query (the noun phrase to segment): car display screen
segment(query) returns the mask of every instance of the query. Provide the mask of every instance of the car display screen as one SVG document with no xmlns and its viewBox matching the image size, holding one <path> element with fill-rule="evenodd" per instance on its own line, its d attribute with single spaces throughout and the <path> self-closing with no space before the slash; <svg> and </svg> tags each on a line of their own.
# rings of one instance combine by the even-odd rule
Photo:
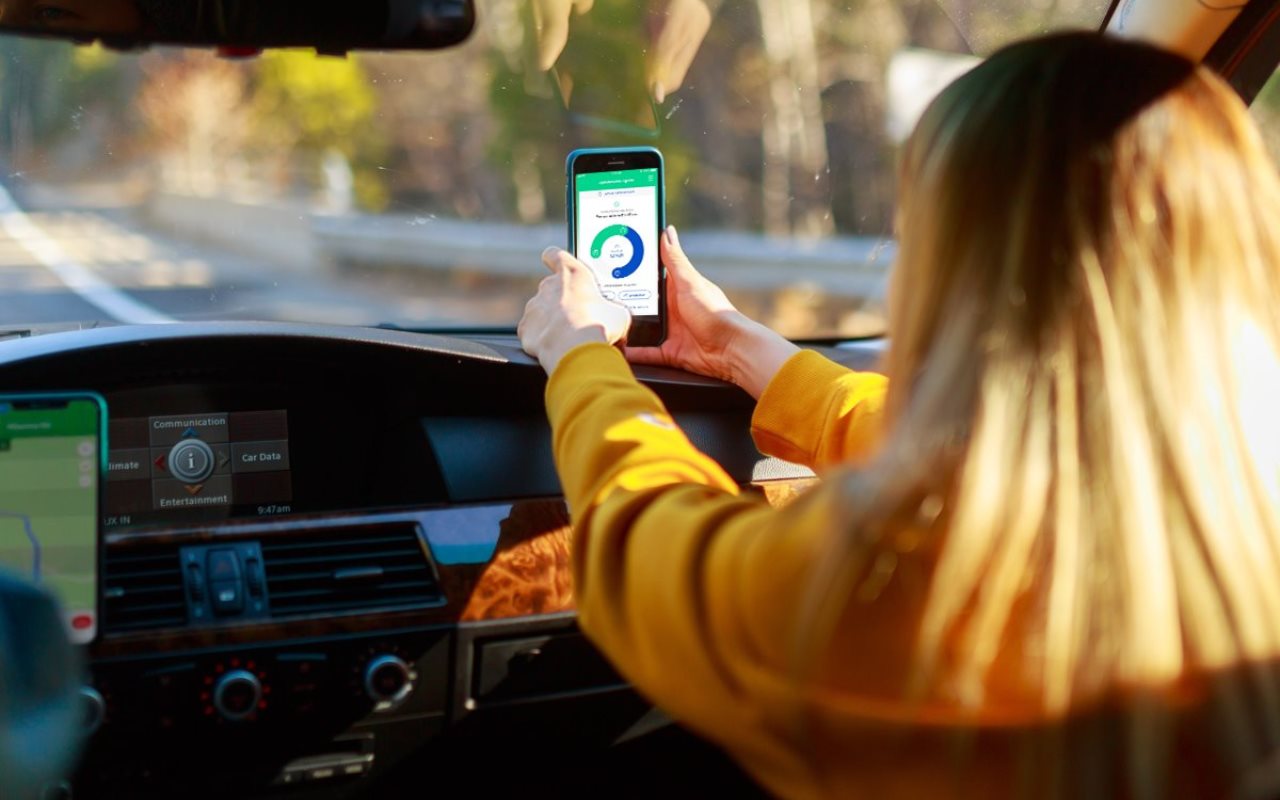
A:
<svg viewBox="0 0 1280 800">
<path fill-rule="evenodd" d="M 110 427 L 105 513 L 108 527 L 161 520 L 224 518 L 234 516 L 267 516 L 291 512 L 293 493 L 287 413 L 284 409 L 240 412 L 212 412 L 112 419 Z"/>
<path fill-rule="evenodd" d="M 39 399 L 0 398 L 0 565 L 49 589 L 60 602 L 71 640 L 76 643 L 92 642 L 97 633 L 98 519 L 101 464 L 100 444 L 102 413 L 101 402 L 93 398 Z"/>
</svg>

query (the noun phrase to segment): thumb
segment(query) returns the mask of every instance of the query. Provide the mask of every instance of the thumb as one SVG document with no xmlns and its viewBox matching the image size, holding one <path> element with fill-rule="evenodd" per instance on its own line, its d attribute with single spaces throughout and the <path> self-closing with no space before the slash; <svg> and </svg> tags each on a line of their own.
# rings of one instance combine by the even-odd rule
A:
<svg viewBox="0 0 1280 800">
<path fill-rule="evenodd" d="M 700 275 L 688 257 L 682 249 L 675 226 L 668 226 L 660 240 L 660 253 L 663 261 L 674 279 L 688 280 Z"/>
</svg>

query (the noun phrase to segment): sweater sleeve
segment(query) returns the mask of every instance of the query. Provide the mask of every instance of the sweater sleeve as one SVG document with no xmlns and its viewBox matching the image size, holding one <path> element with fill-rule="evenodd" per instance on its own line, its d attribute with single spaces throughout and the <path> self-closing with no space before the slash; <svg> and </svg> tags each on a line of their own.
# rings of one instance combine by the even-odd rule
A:
<svg viewBox="0 0 1280 800">
<path fill-rule="evenodd" d="M 802 351 L 789 359 L 772 379 L 760 398 L 752 420 L 752 434 L 758 448 L 764 453 L 817 469 L 857 460 L 871 453 L 879 441 L 882 430 L 887 378 L 874 372 L 855 372 L 811 351 Z"/>
<path fill-rule="evenodd" d="M 713 460 L 696 450 L 673 422 L 658 398 L 635 380 L 621 354 L 606 345 L 584 345 L 567 354 L 548 383 L 546 400 L 553 431 L 554 454 L 574 524 L 573 562 L 579 625 L 631 683 L 674 717 L 735 752 L 774 787 L 802 784 L 805 765 L 795 744 L 786 742 L 786 727 L 761 718 L 773 704 L 759 701 L 790 692 L 785 665 L 790 630 L 833 514 L 825 493 L 814 492 L 782 510 L 773 510 L 757 492 L 743 492 Z"/>
</svg>

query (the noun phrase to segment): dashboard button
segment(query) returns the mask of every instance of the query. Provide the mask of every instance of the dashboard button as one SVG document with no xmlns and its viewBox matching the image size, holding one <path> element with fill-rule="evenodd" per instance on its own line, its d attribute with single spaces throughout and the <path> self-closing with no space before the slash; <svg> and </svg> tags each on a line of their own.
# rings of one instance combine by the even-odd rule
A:
<svg viewBox="0 0 1280 800">
<path fill-rule="evenodd" d="M 229 433 L 228 414 L 221 411 L 191 415 L 149 417 L 147 421 L 151 447 L 166 447 L 185 439 L 197 438 L 207 442 L 227 442 Z"/>
<path fill-rule="evenodd" d="M 136 449 L 113 450 L 108 453 L 108 466 L 107 481 L 121 481 L 148 480 L 152 474 L 149 462 L 151 458 L 149 449 L 145 448 Z"/>
<path fill-rule="evenodd" d="M 237 580 L 211 581 L 212 604 L 216 614 L 223 615 L 237 614 L 243 611 L 244 601 L 241 581 Z"/>
<path fill-rule="evenodd" d="M 225 674 L 218 680 L 213 693 L 213 706 L 223 718 L 234 721 L 246 719 L 256 711 L 262 696 L 262 686 L 256 675 L 242 669 L 236 669 Z"/>
<path fill-rule="evenodd" d="M 264 577 L 260 560 L 256 558 L 251 558 L 246 561 L 246 581 L 249 594 L 253 597 L 262 597 L 264 586 Z"/>
<path fill-rule="evenodd" d="M 198 439 L 184 439 L 173 446 L 166 459 L 168 471 L 178 480 L 191 484 L 203 482 L 212 474 L 216 466 L 216 457 L 211 447 L 206 443 Z"/>
<path fill-rule="evenodd" d="M 106 715 L 106 704 L 104 698 L 96 689 L 90 686 L 82 686 L 79 691 L 82 711 L 82 733 L 87 736 L 96 732 L 102 724 Z"/>
<path fill-rule="evenodd" d="M 387 708 L 393 707 L 404 701 L 412 691 L 414 674 L 408 664 L 399 657 L 392 655 L 381 655 L 372 659 L 366 667 L 364 679 L 364 688 L 370 699 Z"/>
<path fill-rule="evenodd" d="M 234 549 L 226 548 L 209 549 L 206 558 L 207 571 L 210 581 L 238 580 L 241 574 L 239 557 Z"/>
<path fill-rule="evenodd" d="M 205 597 L 205 579 L 199 565 L 194 563 L 187 563 L 187 586 L 189 595 L 191 602 L 198 605 L 203 604 Z"/>
<path fill-rule="evenodd" d="M 231 470 L 235 473 L 285 471 L 290 469 L 288 440 L 272 440 L 274 441 L 231 442 L 231 453 L 232 459 Z"/>
<path fill-rule="evenodd" d="M 151 483 L 153 510 L 179 509 L 198 507 L 227 506 L 232 505 L 232 484 L 230 475 L 213 475 L 202 483 L 192 484 L 170 479 L 153 479 Z"/>
<path fill-rule="evenodd" d="M 216 444 L 212 446 L 215 457 L 215 474 L 229 474 L 231 471 L 231 448 L 229 444 Z"/>
</svg>

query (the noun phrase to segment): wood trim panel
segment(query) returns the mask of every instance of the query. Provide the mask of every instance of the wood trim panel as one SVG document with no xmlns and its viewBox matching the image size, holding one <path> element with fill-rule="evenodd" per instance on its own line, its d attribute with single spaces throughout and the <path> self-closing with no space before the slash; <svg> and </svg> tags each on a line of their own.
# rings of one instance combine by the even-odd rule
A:
<svg viewBox="0 0 1280 800">
<path fill-rule="evenodd" d="M 370 632 L 376 630 L 506 619 L 570 612 L 574 609 L 571 555 L 572 534 L 567 509 L 560 499 L 541 499 L 475 507 L 475 528 L 461 530 L 455 518 L 446 531 L 439 523 L 445 514 L 467 515 L 467 507 L 378 515 L 329 515 L 322 518 L 233 524 L 211 529 L 109 535 L 107 548 L 162 542 L 196 543 L 236 538 L 270 538 L 343 525 L 370 524 L 412 520 L 421 526 L 439 561 L 449 547 L 471 547 L 476 552 L 489 550 L 488 559 L 472 563 L 438 563 L 437 568 L 447 604 L 433 608 L 373 614 L 331 615 L 267 623 L 247 623 L 207 628 L 191 628 L 103 637 L 90 650 L 95 659 L 297 638 Z M 757 482 L 751 488 L 762 493 L 775 508 L 787 504 L 817 482 L 814 478 Z"/>
</svg>

